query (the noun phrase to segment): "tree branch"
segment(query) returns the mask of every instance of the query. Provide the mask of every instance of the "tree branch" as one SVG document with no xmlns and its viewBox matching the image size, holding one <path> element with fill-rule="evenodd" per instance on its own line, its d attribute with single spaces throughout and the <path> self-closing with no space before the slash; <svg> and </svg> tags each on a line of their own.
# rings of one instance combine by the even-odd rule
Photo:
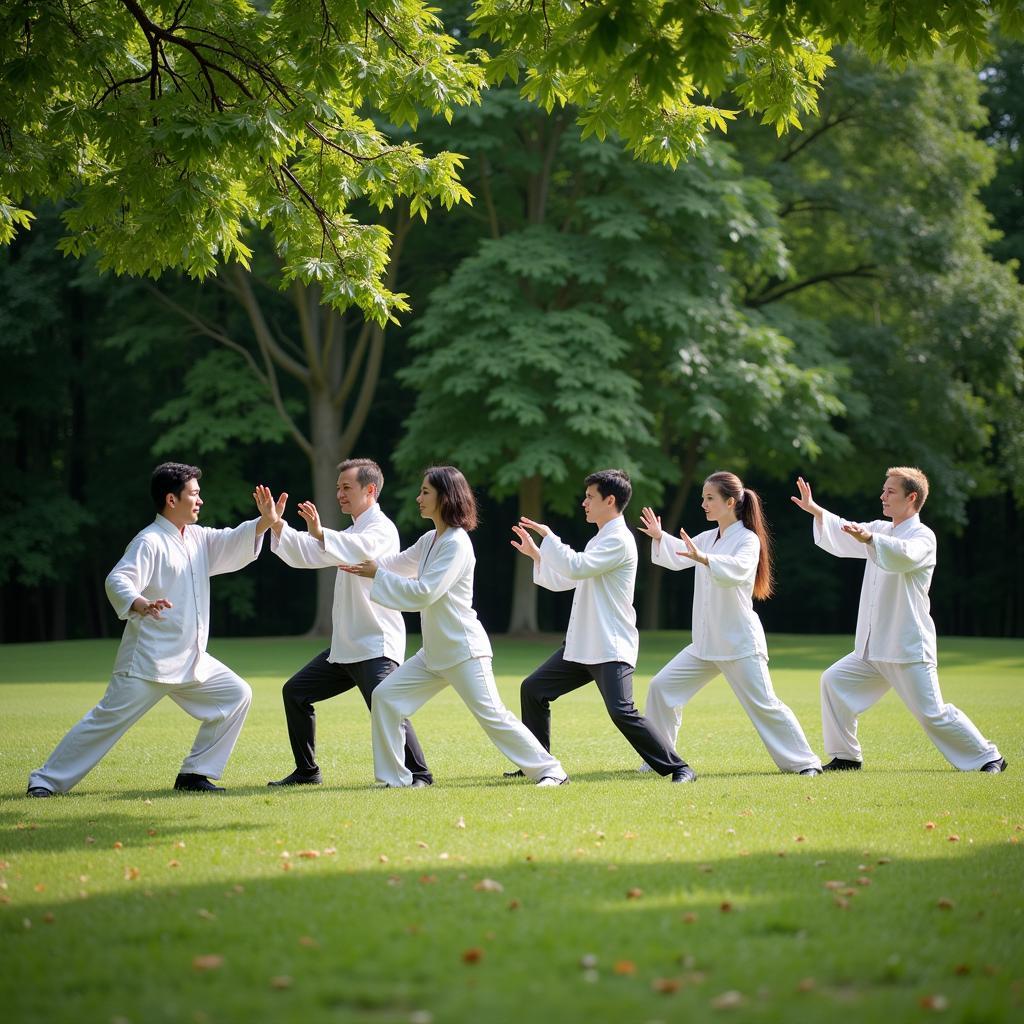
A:
<svg viewBox="0 0 1024 1024">
<path fill-rule="evenodd" d="M 821 283 L 832 282 L 848 278 L 867 278 L 872 279 L 878 276 L 874 271 L 877 267 L 872 264 L 862 264 L 855 267 L 843 270 L 826 271 L 787 285 L 769 288 L 757 295 L 746 299 L 745 303 L 748 307 L 757 308 L 775 301 L 811 286 Z"/>
</svg>

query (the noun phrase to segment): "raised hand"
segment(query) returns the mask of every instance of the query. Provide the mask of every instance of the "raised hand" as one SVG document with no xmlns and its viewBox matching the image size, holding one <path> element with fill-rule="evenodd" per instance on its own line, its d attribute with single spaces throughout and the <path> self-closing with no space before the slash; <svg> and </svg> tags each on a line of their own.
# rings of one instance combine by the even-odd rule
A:
<svg viewBox="0 0 1024 1024">
<path fill-rule="evenodd" d="M 317 540 L 323 542 L 323 531 L 320 520 L 319 514 L 314 503 L 310 501 L 300 502 L 296 509 L 306 523 L 308 532 Z"/>
<path fill-rule="evenodd" d="M 374 578 L 378 571 L 377 562 L 373 560 L 368 560 L 352 565 L 347 565 L 343 564 L 338 566 L 339 570 L 355 575 L 367 578 Z"/>
<path fill-rule="evenodd" d="M 165 599 L 157 599 L 151 602 L 147 601 L 144 597 L 139 597 L 132 603 L 132 610 L 143 617 L 151 617 L 158 620 L 162 620 L 161 610 L 172 608 L 172 603 Z"/>
<path fill-rule="evenodd" d="M 516 550 L 532 559 L 536 562 L 540 560 L 541 554 L 534 540 L 523 526 L 517 524 L 512 527 L 512 531 L 518 539 L 518 544 L 516 540 L 512 540 L 511 544 Z"/>
<path fill-rule="evenodd" d="M 676 552 L 679 557 L 689 558 L 701 564 L 708 565 L 707 557 L 697 549 L 692 539 L 682 527 L 678 532 L 685 546 L 686 550 Z"/>
<path fill-rule="evenodd" d="M 536 533 L 542 538 L 549 536 L 552 532 L 549 527 L 544 524 L 539 523 L 527 517 L 521 516 L 519 525 Z"/>
<path fill-rule="evenodd" d="M 649 507 L 644 507 L 641 512 L 641 525 L 637 528 L 653 540 L 657 542 L 662 539 L 663 533 L 661 522 L 661 518 Z"/>
<path fill-rule="evenodd" d="M 810 484 L 801 477 L 797 477 L 797 485 L 799 494 L 796 496 L 791 496 L 791 500 L 796 506 L 820 519 L 824 510 L 814 501 Z"/>
</svg>

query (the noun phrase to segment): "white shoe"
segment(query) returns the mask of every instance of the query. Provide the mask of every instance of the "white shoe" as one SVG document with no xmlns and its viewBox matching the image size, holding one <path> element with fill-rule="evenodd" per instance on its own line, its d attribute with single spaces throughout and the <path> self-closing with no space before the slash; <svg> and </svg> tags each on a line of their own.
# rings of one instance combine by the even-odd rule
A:
<svg viewBox="0 0 1024 1024">
<path fill-rule="evenodd" d="M 643 762 L 637 767 L 636 771 L 639 773 L 648 773 L 653 771 L 652 767 L 645 762 Z"/>
<path fill-rule="evenodd" d="M 548 776 L 541 779 L 536 783 L 536 787 L 554 787 L 569 783 L 569 779 L 567 776 L 560 779 Z"/>
</svg>

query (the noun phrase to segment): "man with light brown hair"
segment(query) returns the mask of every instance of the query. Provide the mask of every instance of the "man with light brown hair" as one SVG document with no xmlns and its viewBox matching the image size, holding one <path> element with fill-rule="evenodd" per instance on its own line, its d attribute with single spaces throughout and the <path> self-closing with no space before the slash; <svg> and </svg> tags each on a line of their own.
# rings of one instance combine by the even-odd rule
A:
<svg viewBox="0 0 1024 1024">
<path fill-rule="evenodd" d="M 942 698 L 938 682 L 936 632 L 930 613 L 928 593 L 936 562 L 936 537 L 921 521 L 919 514 L 929 492 L 927 477 L 919 468 L 889 467 L 880 498 L 884 519 L 866 523 L 847 522 L 815 503 L 809 483 L 798 477 L 799 494 L 791 500 L 814 517 L 814 541 L 825 550 L 839 557 L 866 559 L 859 609 L 854 651 L 828 668 L 821 677 L 822 715 L 825 750 L 833 759 L 822 766 L 825 771 L 859 770 L 862 765 L 861 748 L 856 736 L 858 716 L 876 703 L 891 688 L 895 690 L 944 757 L 959 770 L 999 773 L 1008 767 L 995 745 L 984 738 L 967 716 Z"/>
</svg>

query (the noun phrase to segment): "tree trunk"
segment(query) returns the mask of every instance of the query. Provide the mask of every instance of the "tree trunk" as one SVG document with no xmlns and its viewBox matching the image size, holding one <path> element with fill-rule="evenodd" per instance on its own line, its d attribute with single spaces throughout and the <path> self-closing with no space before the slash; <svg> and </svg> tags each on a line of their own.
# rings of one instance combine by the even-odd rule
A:
<svg viewBox="0 0 1024 1024">
<path fill-rule="evenodd" d="M 313 444 L 312 471 L 314 493 L 313 498 L 323 525 L 333 530 L 344 526 L 337 502 L 337 483 L 338 445 L 340 429 L 340 415 L 328 392 L 311 389 L 309 394 L 311 434 Z M 336 569 L 317 570 L 317 595 L 316 612 L 310 628 L 310 635 L 330 636 L 332 631 L 332 611 Z"/>
<path fill-rule="evenodd" d="M 533 560 L 521 555 L 516 555 L 512 609 L 508 629 L 508 633 L 525 634 L 534 634 L 538 632 L 537 599 L 537 588 L 533 581 Z M 521 481 L 518 494 L 519 514 L 540 521 L 542 506 L 543 479 L 538 475 Z"/>
</svg>

